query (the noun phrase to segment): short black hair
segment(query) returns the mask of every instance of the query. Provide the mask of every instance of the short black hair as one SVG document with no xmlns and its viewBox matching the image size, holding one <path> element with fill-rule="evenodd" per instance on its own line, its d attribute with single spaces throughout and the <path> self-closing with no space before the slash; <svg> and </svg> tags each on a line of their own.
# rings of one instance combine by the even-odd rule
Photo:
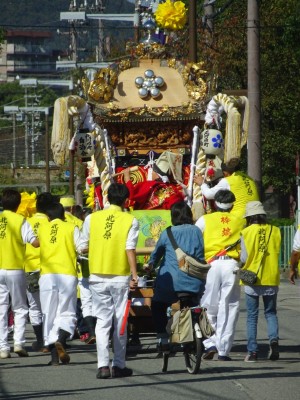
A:
<svg viewBox="0 0 300 400">
<path fill-rule="evenodd" d="M 226 203 L 224 204 L 233 203 L 236 199 L 234 193 L 229 190 L 225 189 L 220 189 L 215 195 L 214 197 L 215 201 L 219 202 L 220 203 Z"/>
<path fill-rule="evenodd" d="M 113 183 L 109 186 L 108 190 L 107 197 L 110 204 L 115 205 L 122 207 L 127 198 L 129 198 L 129 191 L 126 185 L 118 183 Z"/>
<path fill-rule="evenodd" d="M 46 212 L 46 215 L 49 217 L 50 221 L 51 221 L 58 218 L 64 221 L 65 219 L 64 211 L 65 213 L 65 211 L 63 206 L 58 202 L 54 202 L 54 203 L 48 205 Z"/>
<path fill-rule="evenodd" d="M 21 195 L 18 191 L 13 189 L 7 188 L 8 189 L 4 189 L 2 196 L 2 202 L 3 210 L 7 210 L 11 211 L 16 212 L 21 202 Z"/>
<path fill-rule="evenodd" d="M 186 224 L 193 224 L 193 218 L 192 211 L 188 204 L 183 201 L 179 201 L 179 202 L 174 203 L 171 208 L 171 221 L 173 226 L 181 225 Z"/>
<path fill-rule="evenodd" d="M 55 202 L 55 197 L 49 192 L 43 192 L 38 195 L 36 201 L 36 208 L 38 212 L 45 213 L 46 215 L 47 208 L 48 206 L 54 202 Z"/>
</svg>

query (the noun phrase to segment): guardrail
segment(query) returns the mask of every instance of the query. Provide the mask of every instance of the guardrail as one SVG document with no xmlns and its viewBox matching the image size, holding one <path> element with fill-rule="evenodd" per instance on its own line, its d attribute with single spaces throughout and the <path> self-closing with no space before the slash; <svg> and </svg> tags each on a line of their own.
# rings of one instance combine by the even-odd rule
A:
<svg viewBox="0 0 300 400">
<path fill-rule="evenodd" d="M 279 262 L 280 268 L 284 269 L 288 267 L 289 265 L 290 255 L 291 255 L 294 236 L 296 231 L 296 229 L 294 225 L 289 225 L 291 226 L 280 226 L 281 235 L 282 239 L 281 244 L 281 249 L 279 257 Z"/>
</svg>

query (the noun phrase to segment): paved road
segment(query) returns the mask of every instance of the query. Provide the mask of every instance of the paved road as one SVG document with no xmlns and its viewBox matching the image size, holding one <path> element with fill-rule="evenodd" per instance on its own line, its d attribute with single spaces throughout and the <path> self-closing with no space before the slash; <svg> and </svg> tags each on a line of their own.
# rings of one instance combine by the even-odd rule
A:
<svg viewBox="0 0 300 400">
<path fill-rule="evenodd" d="M 161 373 L 161 360 L 156 358 L 155 339 L 152 335 L 142 337 L 142 348 L 137 353 L 133 347 L 128 353 L 128 365 L 134 369 L 134 376 L 129 378 L 101 380 L 96 379 L 97 368 L 95 346 L 87 346 L 76 340 L 71 342 L 71 365 L 55 367 L 46 366 L 50 356 L 32 352 L 28 358 L 19 358 L 13 353 L 11 359 L 0 361 L 0 399 L 28 400 L 26 399 L 57 399 L 116 400 L 120 399 L 133 400 L 151 400 L 155 399 L 174 400 L 185 399 L 244 400 L 293 400 L 299 398 L 300 376 L 300 282 L 293 286 L 283 279 L 279 295 L 278 308 L 280 327 L 280 361 L 267 361 L 268 346 L 266 336 L 266 325 L 262 312 L 260 320 L 258 337 L 261 348 L 259 363 L 247 363 L 243 361 L 246 352 L 244 299 L 242 295 L 240 318 L 238 322 L 235 342 L 231 355 L 234 360 L 230 362 L 210 361 L 202 361 L 200 374 L 194 376 L 186 372 L 182 355 L 178 353 L 169 360 L 169 372 L 165 374 Z M 33 340 L 32 328 L 28 325 L 28 344 Z"/>
</svg>

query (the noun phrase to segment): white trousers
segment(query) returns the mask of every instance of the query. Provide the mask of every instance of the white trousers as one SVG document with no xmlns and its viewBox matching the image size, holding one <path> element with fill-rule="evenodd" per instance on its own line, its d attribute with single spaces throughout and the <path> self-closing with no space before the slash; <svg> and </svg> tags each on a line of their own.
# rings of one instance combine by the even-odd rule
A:
<svg viewBox="0 0 300 400">
<path fill-rule="evenodd" d="M 57 341 L 60 329 L 67 331 L 72 336 L 74 333 L 76 322 L 77 282 L 77 277 L 69 275 L 59 274 L 46 274 L 41 276 L 39 281 L 41 306 L 43 315 L 43 332 L 45 345 L 53 344 Z"/>
<path fill-rule="evenodd" d="M 91 291 L 89 287 L 89 278 L 85 278 L 83 277 L 78 279 L 78 285 L 80 293 L 81 305 L 82 313 L 83 317 L 92 316 L 92 295 Z"/>
<path fill-rule="evenodd" d="M 10 350 L 10 347 L 8 343 L 8 311 L 11 298 L 11 305 L 14 316 L 14 345 L 25 345 L 25 331 L 28 314 L 28 309 L 26 293 L 26 282 L 24 270 L 8 270 L 0 269 L 0 350 Z"/>
<path fill-rule="evenodd" d="M 98 367 L 109 366 L 110 362 L 109 349 L 109 338 L 112 325 L 114 329 L 113 335 L 114 357 L 113 355 L 112 365 L 121 368 L 125 367 L 126 346 L 127 338 L 127 329 L 125 329 L 125 334 L 120 337 L 120 331 L 125 310 L 128 296 L 129 285 L 128 282 L 115 282 L 111 281 L 107 278 L 100 282 L 90 282 L 90 288 L 92 293 L 93 309 L 93 314 L 97 319 L 96 327 L 95 331 L 96 335 L 96 340 Z"/>
<path fill-rule="evenodd" d="M 208 273 L 205 287 L 205 291 L 200 304 L 207 309 L 207 314 L 210 322 L 215 330 L 215 334 L 210 338 L 205 340 L 204 343 L 206 349 L 212 346 L 216 347 L 220 356 L 228 356 L 232 346 L 234 338 L 236 324 L 238 319 L 239 311 L 240 288 L 237 276 L 233 272 L 238 270 L 238 262 L 232 259 L 227 260 L 216 260 L 211 263 L 212 266 Z"/>
<path fill-rule="evenodd" d="M 36 326 L 42 324 L 42 312 L 41 308 L 40 295 L 39 291 L 32 293 L 27 290 L 27 297 L 29 308 L 29 316 L 32 326 Z"/>
</svg>

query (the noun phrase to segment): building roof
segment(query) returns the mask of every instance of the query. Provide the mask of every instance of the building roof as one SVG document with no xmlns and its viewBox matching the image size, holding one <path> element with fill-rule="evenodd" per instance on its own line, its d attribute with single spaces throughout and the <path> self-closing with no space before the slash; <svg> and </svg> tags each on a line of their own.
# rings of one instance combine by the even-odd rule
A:
<svg viewBox="0 0 300 400">
<path fill-rule="evenodd" d="M 5 36 L 6 38 L 13 37 L 21 37 L 40 38 L 48 38 L 52 37 L 52 33 L 49 31 L 43 31 L 25 30 L 6 30 L 5 32 Z"/>
</svg>

